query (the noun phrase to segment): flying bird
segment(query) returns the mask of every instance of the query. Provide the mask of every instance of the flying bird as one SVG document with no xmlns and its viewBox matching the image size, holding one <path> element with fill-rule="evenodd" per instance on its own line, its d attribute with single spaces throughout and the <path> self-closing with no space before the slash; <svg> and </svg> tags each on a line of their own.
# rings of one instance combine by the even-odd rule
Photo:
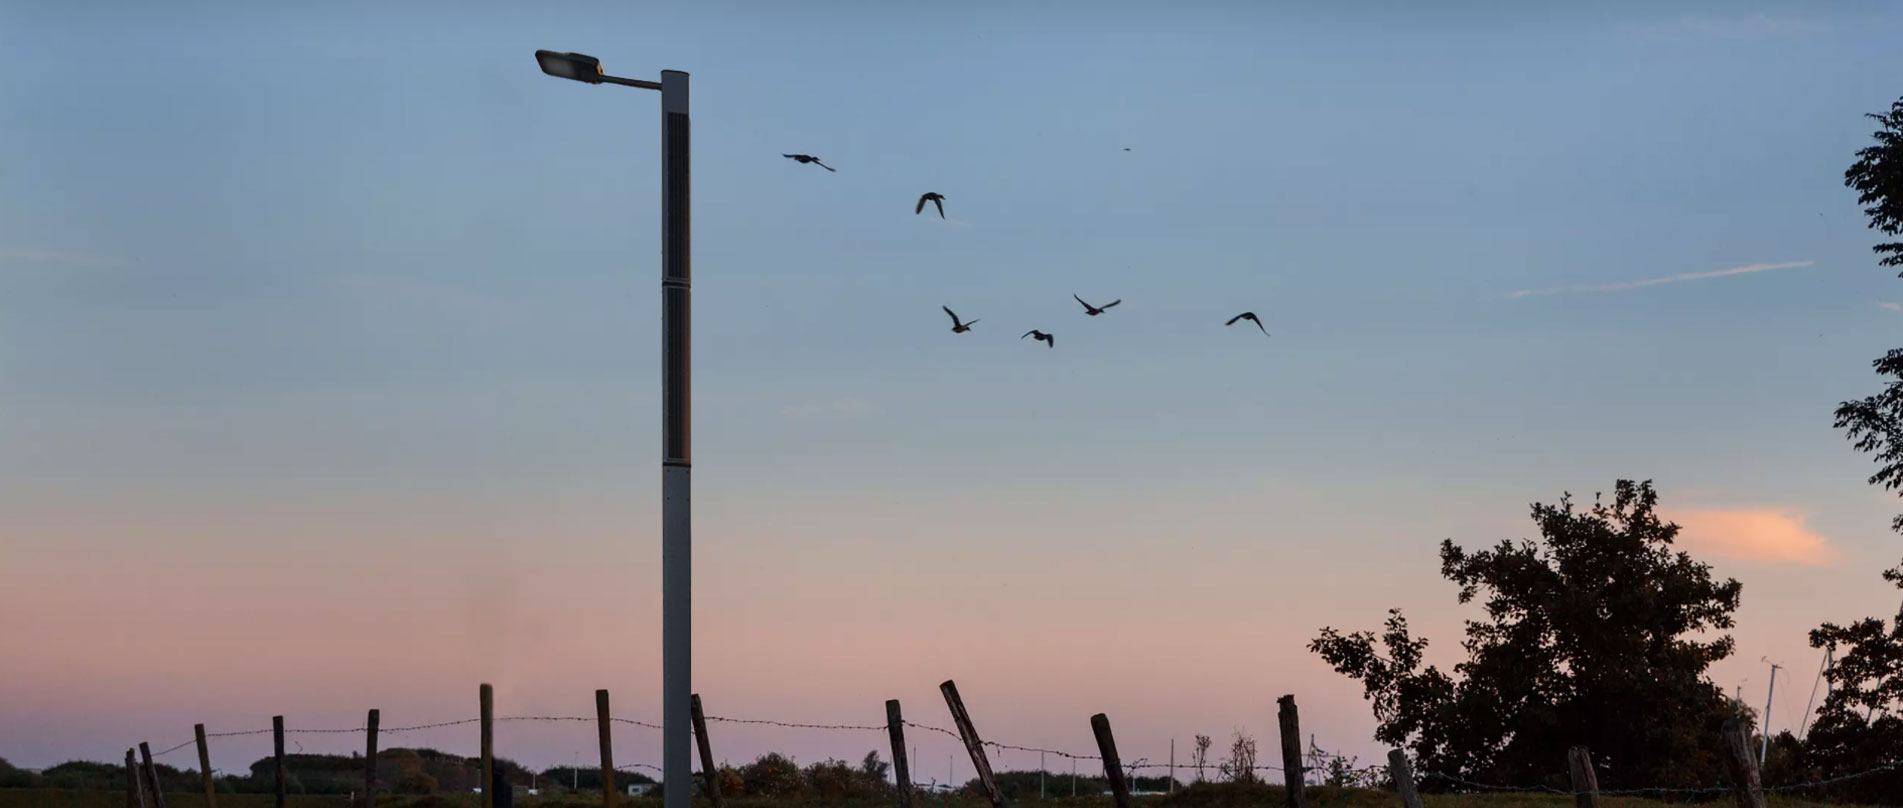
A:
<svg viewBox="0 0 1903 808">
<path fill-rule="evenodd" d="M 1245 319 L 1250 321 L 1257 325 L 1267 337 L 1268 333 L 1255 313 L 1246 311 L 1226 321 L 1225 325 L 1233 325 L 1237 322 Z"/>
<path fill-rule="evenodd" d="M 944 196 L 937 192 L 927 192 L 920 197 L 915 210 L 915 214 L 922 213 L 923 207 L 928 201 L 933 203 L 936 206 L 941 219 L 945 218 L 943 206 Z"/>
<path fill-rule="evenodd" d="M 1074 299 L 1085 307 L 1087 315 L 1092 316 L 1096 316 L 1104 313 L 1107 309 L 1120 304 L 1121 300 L 1115 300 L 1101 307 L 1094 306 L 1084 301 L 1078 296 L 1074 294 Z"/>
<path fill-rule="evenodd" d="M 800 154 L 783 154 L 783 157 L 794 160 L 802 164 L 816 164 L 832 173 L 836 170 L 824 164 L 821 159 L 810 155 Z"/>
<path fill-rule="evenodd" d="M 943 310 L 950 316 L 954 324 L 953 333 L 963 333 L 969 331 L 972 325 L 979 321 L 978 318 L 968 322 L 961 321 L 958 316 L 946 306 L 942 306 Z"/>
<path fill-rule="evenodd" d="M 1028 337 L 1032 337 L 1039 341 L 1045 342 L 1049 348 L 1054 348 L 1054 335 L 1034 329 L 1021 336 L 1021 339 Z"/>
</svg>

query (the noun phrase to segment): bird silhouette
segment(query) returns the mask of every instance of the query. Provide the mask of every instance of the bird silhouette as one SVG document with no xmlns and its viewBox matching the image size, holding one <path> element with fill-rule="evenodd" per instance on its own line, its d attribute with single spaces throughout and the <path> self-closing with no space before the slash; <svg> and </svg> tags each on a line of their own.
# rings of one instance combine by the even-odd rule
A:
<svg viewBox="0 0 1903 808">
<path fill-rule="evenodd" d="M 943 206 L 944 196 L 937 192 L 927 192 L 920 197 L 915 210 L 915 214 L 922 213 L 923 207 L 928 201 L 933 203 L 936 206 L 941 219 L 945 218 Z"/>
<path fill-rule="evenodd" d="M 1096 316 L 1104 313 L 1107 309 L 1120 304 L 1121 300 L 1115 300 L 1101 307 L 1094 306 L 1084 301 L 1078 296 L 1074 294 L 1074 299 L 1085 307 L 1087 316 Z"/>
<path fill-rule="evenodd" d="M 963 333 L 969 331 L 971 326 L 980 320 L 976 319 L 968 322 L 961 321 L 958 316 L 946 306 L 940 306 L 950 316 L 954 324 L 952 331 L 955 333 Z"/>
<path fill-rule="evenodd" d="M 1267 337 L 1268 333 L 1255 313 L 1251 312 L 1244 312 L 1227 321 L 1224 325 L 1232 325 L 1241 320 L 1248 320 L 1257 325 Z"/>
<path fill-rule="evenodd" d="M 824 164 L 821 159 L 810 155 L 800 154 L 783 154 L 783 157 L 794 160 L 802 164 L 810 163 L 815 164 L 831 172 L 836 170 Z"/>
<path fill-rule="evenodd" d="M 1034 329 L 1021 336 L 1021 339 L 1028 337 L 1032 337 L 1039 341 L 1045 342 L 1047 347 L 1054 348 L 1054 335 Z"/>
</svg>

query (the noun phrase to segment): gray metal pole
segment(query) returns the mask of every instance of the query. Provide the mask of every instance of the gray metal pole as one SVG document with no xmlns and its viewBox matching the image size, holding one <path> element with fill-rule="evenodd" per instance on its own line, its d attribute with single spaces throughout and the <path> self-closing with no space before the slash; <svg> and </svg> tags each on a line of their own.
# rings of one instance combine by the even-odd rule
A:
<svg viewBox="0 0 1903 808">
<path fill-rule="evenodd" d="M 691 453 L 691 254 L 689 73 L 664 69 L 661 74 L 663 118 L 662 218 L 663 440 L 662 588 L 663 650 L 663 772 L 665 808 L 689 808 L 692 794 L 690 719 L 691 673 L 691 520 L 690 481 Z"/>
<path fill-rule="evenodd" d="M 1761 748 L 1759 762 L 1760 769 L 1764 765 L 1768 751 L 1768 743 L 1769 737 L 1772 701 L 1775 685 L 1776 673 L 1780 666 L 1774 663 L 1771 666 L 1770 680 L 1767 690 L 1767 704 L 1764 714 L 1764 719 L 1760 727 L 1761 735 Z"/>
</svg>

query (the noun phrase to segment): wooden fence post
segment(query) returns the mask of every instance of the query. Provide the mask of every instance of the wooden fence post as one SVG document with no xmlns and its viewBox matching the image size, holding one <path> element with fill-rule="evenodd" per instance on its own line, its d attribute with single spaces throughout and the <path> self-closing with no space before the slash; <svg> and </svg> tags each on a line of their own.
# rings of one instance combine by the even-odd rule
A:
<svg viewBox="0 0 1903 808">
<path fill-rule="evenodd" d="M 898 791 L 898 808 L 912 808 L 912 788 L 904 738 L 904 724 L 901 713 L 901 706 L 899 700 L 887 700 L 885 704 L 887 716 L 887 726 L 893 755 L 895 783 Z"/>
<path fill-rule="evenodd" d="M 1392 749 L 1388 756 L 1390 773 L 1403 804 L 1404 808 L 1422 808 L 1422 801 L 1414 781 L 1410 765 L 1405 752 L 1400 749 Z"/>
<path fill-rule="evenodd" d="M 1568 751 L 1567 755 L 1572 787 L 1575 796 L 1576 808 L 1597 808 L 1597 800 L 1598 784 L 1588 748 L 1584 746 L 1573 746 Z"/>
<path fill-rule="evenodd" d="M 479 685 L 480 752 L 482 767 L 481 783 L 482 791 L 482 808 L 494 808 L 495 803 L 493 783 L 494 775 L 493 726 L 493 687 L 486 682 Z"/>
<path fill-rule="evenodd" d="M 690 694 L 690 718 L 696 738 L 701 764 L 703 783 L 709 798 L 714 808 L 726 808 L 719 781 L 720 774 L 714 763 L 701 700 L 698 694 Z"/>
<path fill-rule="evenodd" d="M 595 692 L 597 713 L 602 787 L 603 808 L 613 808 L 614 798 L 614 768 L 612 750 L 612 734 L 609 690 L 599 689 Z"/>
<path fill-rule="evenodd" d="M 165 804 L 162 784 L 160 780 L 147 743 L 142 741 L 138 746 L 143 762 L 143 767 L 151 787 L 154 808 L 165 808 Z"/>
<path fill-rule="evenodd" d="M 145 808 L 143 778 L 135 756 L 135 751 L 131 748 L 127 749 L 125 759 L 126 781 L 127 795 L 126 800 L 127 808 Z"/>
<path fill-rule="evenodd" d="M 1278 714 L 1287 805 L 1291 808 L 1305 808 L 1305 775 L 1297 708 L 1292 693 L 1278 698 L 1279 709 Z"/>
<path fill-rule="evenodd" d="M 1766 808 L 1761 789 L 1760 777 L 1743 722 L 1736 718 L 1725 721 L 1723 732 L 1726 749 L 1726 762 L 1738 808 Z"/>
<path fill-rule="evenodd" d="M 1111 788 L 1116 808 L 1130 808 L 1130 797 L 1128 784 L 1124 776 L 1111 728 L 1106 715 L 1099 713 L 1091 717 L 1090 722 L 1102 759 L 1107 780 Z"/>
<path fill-rule="evenodd" d="M 205 792 L 207 808 L 216 808 L 216 795 L 215 786 L 209 760 L 209 754 L 204 724 L 194 724 L 194 735 L 201 773 L 202 784 Z"/>
<path fill-rule="evenodd" d="M 371 808 L 375 803 L 375 798 L 380 710 L 371 708 L 367 713 L 366 728 L 365 782 L 365 808 Z"/>
<path fill-rule="evenodd" d="M 286 808 L 287 798 L 287 773 L 285 764 L 284 727 L 284 718 L 280 715 L 272 718 L 273 732 L 275 780 L 275 808 Z"/>
<path fill-rule="evenodd" d="M 993 775 L 983 743 L 972 722 L 952 680 L 941 683 L 941 690 L 965 746 L 971 758 L 979 780 L 993 808 L 1006 808 L 1006 801 Z"/>
</svg>

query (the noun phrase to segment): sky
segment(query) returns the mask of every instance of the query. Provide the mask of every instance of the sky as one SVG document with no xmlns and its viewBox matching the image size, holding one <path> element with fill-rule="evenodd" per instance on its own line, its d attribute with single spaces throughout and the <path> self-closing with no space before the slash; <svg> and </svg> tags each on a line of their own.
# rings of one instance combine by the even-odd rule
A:
<svg viewBox="0 0 1903 808">
<path fill-rule="evenodd" d="M 202 721 L 211 732 L 356 727 L 374 706 L 388 727 L 473 718 L 478 682 L 495 684 L 499 715 L 586 716 L 605 687 L 619 717 L 659 719 L 659 113 L 653 94 L 543 77 L 534 49 L 587 52 L 619 76 L 688 70 L 693 86 L 695 687 L 714 716 L 876 726 L 890 697 L 919 723 L 950 726 L 937 684 L 954 678 L 987 740 L 1089 753 L 1089 715 L 1109 713 L 1125 759 L 1184 760 L 1193 734 L 1275 736 L 1275 697 L 1292 692 L 1319 746 L 1379 759 L 1361 690 L 1304 649 L 1323 626 L 1362 630 L 1402 607 L 1444 668 L 1458 661 L 1463 608 L 1437 572 L 1441 539 L 1477 546 L 1535 535 L 1527 507 L 1651 478 L 1694 555 L 1744 583 L 1735 654 L 1711 675 L 1759 706 L 1780 663 L 1773 728 L 1797 727 L 1822 656 L 1804 638 L 1819 623 L 1895 613 L 1899 593 L 1877 577 L 1903 546 L 1887 525 L 1903 503 L 1864 482 L 1874 466 L 1830 426 L 1835 404 L 1879 388 L 1869 363 L 1898 341 L 1903 283 L 1881 267 L 1843 171 L 1903 86 L 1903 10 L 1877 3 L 1613 3 L 1561 14 L 1488 3 L 888 4 L 69 4 L 0 7 L 0 758 L 29 767 L 173 746 Z M 806 761 L 886 749 L 882 734 L 722 724 L 715 754 L 736 763 L 776 748 Z M 538 767 L 591 758 L 595 731 L 581 722 L 511 722 L 498 730 L 498 752 Z M 918 738 L 920 779 L 971 776 L 969 763 L 943 736 Z M 213 767 L 236 771 L 269 751 L 267 735 L 216 739 Z M 473 725 L 385 737 L 473 755 Z M 616 760 L 659 764 L 658 733 L 623 725 Z M 293 750 L 349 752 L 355 735 L 293 734 Z M 946 195 L 946 219 L 912 210 L 926 190 Z M 954 336 L 941 304 L 980 324 Z M 1224 320 L 1252 309 L 1272 336 Z M 1070 295 L 1120 307 L 1086 318 Z M 1056 334 L 1054 349 L 1017 337 L 1033 327 Z M 818 154 L 837 174 L 781 158 Z"/>
</svg>

